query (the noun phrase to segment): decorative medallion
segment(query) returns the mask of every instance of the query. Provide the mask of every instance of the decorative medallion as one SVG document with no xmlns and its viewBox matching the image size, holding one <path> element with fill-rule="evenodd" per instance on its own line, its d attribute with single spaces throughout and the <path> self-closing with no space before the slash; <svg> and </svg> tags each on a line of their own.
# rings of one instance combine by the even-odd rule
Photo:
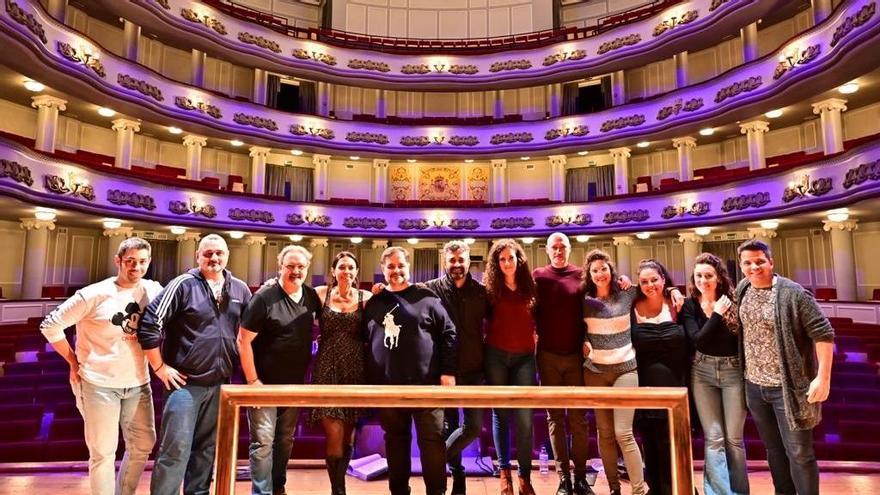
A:
<svg viewBox="0 0 880 495">
<path fill-rule="evenodd" d="M 272 119 L 249 115 L 242 113 L 236 113 L 233 117 L 233 121 L 239 124 L 265 129 L 272 131 L 278 130 L 277 123 Z"/>
<path fill-rule="evenodd" d="M 761 86 L 763 82 L 762 80 L 762 76 L 752 76 L 747 79 L 732 84 L 722 88 L 718 91 L 714 99 L 715 103 L 720 103 L 729 98 L 734 97 L 742 93 L 751 91 Z"/>
<path fill-rule="evenodd" d="M 503 71 L 518 70 L 526 70 L 532 67 L 531 61 L 524 59 L 517 60 L 510 60 L 502 62 L 493 62 L 488 71 L 494 73 Z"/>
<path fill-rule="evenodd" d="M 492 135 L 490 139 L 490 144 L 494 145 L 515 143 L 519 142 L 526 143 L 530 142 L 534 139 L 532 133 L 528 132 L 512 132 L 510 133 L 505 133 Z"/>
<path fill-rule="evenodd" d="M 0 159 L 0 178 L 9 178 L 16 182 L 22 183 L 32 187 L 33 181 L 30 168 L 22 165 L 17 162 L 4 159 Z"/>
<path fill-rule="evenodd" d="M 335 57 L 331 55 L 322 53 L 315 51 L 309 52 L 304 49 L 297 48 L 299 49 L 294 49 L 292 53 L 295 58 L 303 60 L 312 60 L 323 63 L 330 66 L 335 66 L 337 62 Z"/>
<path fill-rule="evenodd" d="M 309 135 L 319 137 L 327 140 L 331 140 L 335 138 L 335 134 L 333 130 L 326 128 L 306 127 L 300 124 L 295 124 L 290 126 L 289 131 L 292 134 L 299 136 Z"/>
<path fill-rule="evenodd" d="M 840 26 L 834 31 L 830 45 L 831 47 L 835 47 L 842 39 L 855 29 L 864 24 L 873 17 L 876 11 L 876 2 L 872 2 L 865 5 L 857 12 L 851 16 L 848 16 Z"/>
<path fill-rule="evenodd" d="M 858 165 L 858 166 L 847 171 L 843 185 L 846 190 L 855 185 L 859 185 L 866 181 L 870 180 L 875 181 L 880 180 L 880 160 L 874 160 L 874 161 Z"/>
<path fill-rule="evenodd" d="M 160 88 L 145 81 L 137 79 L 129 75 L 120 73 L 117 76 L 117 81 L 119 85 L 127 89 L 133 90 L 150 97 L 158 101 L 164 101 L 164 97 Z"/>
<path fill-rule="evenodd" d="M 280 45 L 276 42 L 257 35 L 246 32 L 239 32 L 238 39 L 244 43 L 248 44 L 252 44 L 262 48 L 267 49 L 275 53 L 281 53 L 282 51 Z"/>
<path fill-rule="evenodd" d="M 811 181 L 809 175 L 804 174 L 798 182 L 791 184 L 784 190 L 782 199 L 785 204 L 797 199 L 803 198 L 809 195 L 817 197 L 826 194 L 831 191 L 833 187 L 832 182 L 832 178 L 829 177 L 816 179 Z"/>
<path fill-rule="evenodd" d="M 621 37 L 620 37 L 608 42 L 602 43 L 597 51 L 598 56 L 614 50 L 627 46 L 634 45 L 641 41 L 641 35 L 636 33 Z"/>
<path fill-rule="evenodd" d="M 692 10 L 686 12 L 679 18 L 673 16 L 670 20 L 664 20 L 655 27 L 653 31 L 653 36 L 657 37 L 674 28 L 692 22 L 698 18 L 698 10 Z"/>
<path fill-rule="evenodd" d="M 554 140 L 558 138 L 572 136 L 579 137 L 587 135 L 589 132 L 589 128 L 584 125 L 580 125 L 573 127 L 568 127 L 556 128 L 549 130 L 545 133 L 545 140 Z"/>
<path fill-rule="evenodd" d="M 693 98 L 688 100 L 683 103 L 681 98 L 677 98 L 673 105 L 662 107 L 658 112 L 656 118 L 659 122 L 667 118 L 678 115 L 680 111 L 692 112 L 704 106 L 703 98 Z"/>
<path fill-rule="evenodd" d="M 219 34 L 225 36 L 227 32 L 225 25 L 220 21 L 206 14 L 200 17 L 198 13 L 191 9 L 183 8 L 181 10 L 181 17 L 191 22 L 202 24 L 212 29 Z"/>
<path fill-rule="evenodd" d="M 375 229 L 379 230 L 384 229 L 387 227 L 386 219 L 382 218 L 354 217 L 346 217 L 343 222 L 343 226 L 347 228 Z"/>
<path fill-rule="evenodd" d="M 42 41 L 43 45 L 47 43 L 47 38 L 43 27 L 32 14 L 26 12 L 15 2 L 11 0 L 5 0 L 5 5 L 6 11 L 14 21 L 24 26 Z"/>
<path fill-rule="evenodd" d="M 544 59 L 543 64 L 545 66 L 550 66 L 562 61 L 574 61 L 584 59 L 586 56 L 586 51 L 582 49 L 578 49 L 571 52 L 565 52 L 565 51 L 558 53 L 549 55 Z"/>
<path fill-rule="evenodd" d="M 710 206 L 709 202 L 703 201 L 699 201 L 689 205 L 685 204 L 681 205 L 670 205 L 665 207 L 661 213 L 661 217 L 668 220 L 678 216 L 690 215 L 697 216 L 701 216 L 706 214 L 710 211 Z"/>
<path fill-rule="evenodd" d="M 102 78 L 106 77 L 106 72 L 104 67 L 100 60 L 88 52 L 78 53 L 76 49 L 69 44 L 61 41 L 57 41 L 56 44 L 59 54 L 67 60 L 83 65 L 89 68 L 97 75 Z"/>
<path fill-rule="evenodd" d="M 490 227 L 497 230 L 502 229 L 529 228 L 534 227 L 534 220 L 530 217 L 508 217 L 504 218 L 496 218 L 491 221 Z"/>
<path fill-rule="evenodd" d="M 107 190 L 107 200 L 111 203 L 123 206 L 130 206 L 136 208 L 141 208 L 150 211 L 154 210 L 156 207 L 155 201 L 153 197 L 149 195 L 129 192 L 116 189 Z"/>
<path fill-rule="evenodd" d="M 288 225 L 299 226 L 308 223 L 308 224 L 326 228 L 332 225 L 332 219 L 327 215 L 316 215 L 313 217 L 308 215 L 293 213 L 287 215 L 285 221 Z"/>
<path fill-rule="evenodd" d="M 184 110 L 197 111 L 201 113 L 204 113 L 216 119 L 222 119 L 222 112 L 218 107 L 204 102 L 197 102 L 195 103 L 189 98 L 181 96 L 176 96 L 174 101 L 176 106 Z"/>
<path fill-rule="evenodd" d="M 372 143 L 384 145 L 389 143 L 387 135 L 377 133 L 357 132 L 347 132 L 345 139 L 350 142 L 355 142 Z"/>
<path fill-rule="evenodd" d="M 390 71 L 390 68 L 388 64 L 384 62 L 380 62 L 368 60 L 353 59 L 348 62 L 347 67 L 354 69 L 361 69 L 371 71 L 376 71 L 385 73 Z"/>
<path fill-rule="evenodd" d="M 607 224 L 637 222 L 641 222 L 649 219 L 650 215 L 648 209 L 638 209 L 634 210 L 613 211 L 606 213 L 602 221 Z"/>
<path fill-rule="evenodd" d="M 170 212 L 179 215 L 186 215 L 191 213 L 197 216 L 202 216 L 206 218 L 213 218 L 217 216 L 216 208 L 212 205 L 203 203 L 197 203 L 192 201 L 188 202 L 185 201 L 171 200 L 168 208 Z"/>
<path fill-rule="evenodd" d="M 612 119 L 603 122 L 600 128 L 600 132 L 607 132 L 628 127 L 634 127 L 643 124 L 646 120 L 645 115 L 641 114 L 637 114 L 629 116 Z"/>
<path fill-rule="evenodd" d="M 770 196 L 769 192 L 759 192 L 761 193 L 748 194 L 727 198 L 723 202 L 721 209 L 724 212 L 729 212 L 735 210 L 742 210 L 750 208 L 760 208 L 770 203 Z"/>
<path fill-rule="evenodd" d="M 564 225 L 573 225 L 582 226 L 590 224 L 592 221 L 591 215 L 587 214 L 577 214 L 571 218 L 567 218 L 560 215 L 556 215 L 548 216 L 545 221 L 545 225 L 548 227 L 558 227 Z"/>
<path fill-rule="evenodd" d="M 774 80 L 777 80 L 790 71 L 799 65 L 804 65 L 815 59 L 820 53 L 820 44 L 812 45 L 802 51 L 796 56 L 787 56 L 784 60 L 780 60 L 774 71 Z"/>
</svg>

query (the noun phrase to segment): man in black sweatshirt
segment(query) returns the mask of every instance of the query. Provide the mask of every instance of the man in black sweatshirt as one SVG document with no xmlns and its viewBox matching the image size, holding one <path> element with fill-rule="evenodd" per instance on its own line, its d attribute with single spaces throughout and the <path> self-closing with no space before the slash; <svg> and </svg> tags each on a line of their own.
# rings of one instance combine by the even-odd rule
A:
<svg viewBox="0 0 880 495">
<path fill-rule="evenodd" d="M 236 338 L 242 313 L 251 296 L 248 286 L 225 269 L 229 252 L 225 239 L 212 233 L 201 240 L 197 253 L 198 267 L 172 280 L 146 308 L 138 329 L 138 339 L 154 372 L 168 390 L 162 416 L 160 444 L 152 472 L 150 495 L 178 495 L 182 481 L 185 495 L 209 494 L 214 460 L 220 387 L 231 375 L 238 360 Z"/>
<path fill-rule="evenodd" d="M 457 361 L 456 346 L 456 330 L 441 302 L 431 291 L 411 284 L 407 251 L 400 247 L 390 247 L 382 253 L 380 261 L 388 286 L 370 299 L 365 308 L 365 331 L 369 350 L 367 358 L 367 375 L 370 383 L 401 385 L 435 385 L 454 386 Z M 380 421 L 385 432 L 386 452 L 389 468 L 389 485 L 391 495 L 408 495 L 411 470 L 410 454 L 411 436 L 411 423 L 415 422 L 423 474 L 427 495 L 444 495 L 446 488 L 445 459 L 445 444 L 442 433 L 443 425 L 443 408 L 423 409 L 391 408 L 380 410 Z"/>
</svg>

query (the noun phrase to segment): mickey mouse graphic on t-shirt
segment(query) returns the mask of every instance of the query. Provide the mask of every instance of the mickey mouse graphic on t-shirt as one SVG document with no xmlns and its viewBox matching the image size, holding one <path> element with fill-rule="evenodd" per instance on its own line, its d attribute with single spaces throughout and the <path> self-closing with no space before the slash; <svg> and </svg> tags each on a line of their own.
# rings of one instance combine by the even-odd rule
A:
<svg viewBox="0 0 880 495">
<path fill-rule="evenodd" d="M 141 309 L 138 303 L 134 302 L 131 302 L 126 305 L 124 312 L 117 312 L 111 319 L 111 324 L 121 327 L 124 333 L 132 335 L 136 333 L 141 315 Z"/>
</svg>

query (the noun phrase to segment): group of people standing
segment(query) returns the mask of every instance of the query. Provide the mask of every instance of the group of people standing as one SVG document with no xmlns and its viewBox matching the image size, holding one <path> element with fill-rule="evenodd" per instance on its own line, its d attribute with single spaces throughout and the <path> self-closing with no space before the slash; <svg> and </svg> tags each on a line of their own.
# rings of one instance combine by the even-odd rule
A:
<svg viewBox="0 0 880 495">
<path fill-rule="evenodd" d="M 697 258 L 687 298 L 676 289 L 666 268 L 654 259 L 640 262 L 635 281 L 619 276 L 609 255 L 597 249 L 588 253 L 582 267 L 570 264 L 571 245 L 565 233 L 553 233 L 547 240 L 548 265 L 531 271 L 523 248 L 513 239 L 499 239 L 490 248 L 482 284 L 470 275 L 470 248 L 465 242 L 451 241 L 442 248 L 444 275 L 421 285 L 411 283 L 409 252 L 394 245 L 379 257 L 386 285 L 371 292 L 358 289 L 358 257 L 347 251 L 334 255 L 328 285 L 311 288 L 306 282 L 312 253 L 298 245 L 285 246 L 278 255 L 278 279 L 253 293 L 226 269 L 229 254 L 225 239 L 213 233 L 202 238 L 196 254 L 197 267 L 172 280 L 165 288 L 144 278 L 151 259 L 149 242 L 135 237 L 124 240 L 115 256 L 117 275 L 80 290 L 46 317 L 40 330 L 70 365 L 72 389 L 84 420 L 92 493 L 133 494 L 156 439 L 148 366 L 166 387 L 157 455 L 151 477 L 151 494 L 208 493 L 213 469 L 219 390 L 240 362 L 248 385 L 304 383 L 311 358 L 312 326 L 317 321 L 321 334 L 311 383 L 468 386 L 477 385 L 620 386 L 690 386 L 706 439 L 704 488 L 707 494 L 749 493 L 742 433 L 748 407 L 765 444 L 777 494 L 818 494 L 818 474 L 810 430 L 820 421 L 819 405 L 829 394 L 833 331 L 811 296 L 798 284 L 774 273 L 770 247 L 759 241 L 746 241 L 738 251 L 745 278 L 735 289 L 722 260 L 706 252 Z M 481 433 L 483 410 L 394 408 L 379 411 L 389 468 L 390 494 L 409 495 L 411 427 L 414 423 L 427 495 L 446 494 L 448 464 L 454 495 L 467 493 L 461 453 Z M 611 493 L 621 493 L 617 451 L 622 455 L 634 494 L 672 494 L 668 422 L 663 411 L 600 408 L 596 413 L 599 449 Z M 253 494 L 283 494 L 298 408 L 248 408 L 252 489 Z M 548 428 L 559 481 L 557 495 L 593 494 L 587 479 L 588 427 L 584 410 L 548 410 Z M 517 493 L 532 495 L 533 413 L 530 409 L 493 409 L 492 430 L 499 466 L 501 495 L 512 495 L 511 422 L 516 430 Z M 322 425 L 327 437 L 326 465 L 333 495 L 345 494 L 345 472 L 350 460 L 360 408 L 313 408 L 308 420 Z M 127 448 L 114 483 L 114 463 L 120 427 Z M 63 329 L 76 324 L 76 350 L 67 343 Z M 633 432 L 634 422 L 641 433 L 645 465 Z"/>
</svg>

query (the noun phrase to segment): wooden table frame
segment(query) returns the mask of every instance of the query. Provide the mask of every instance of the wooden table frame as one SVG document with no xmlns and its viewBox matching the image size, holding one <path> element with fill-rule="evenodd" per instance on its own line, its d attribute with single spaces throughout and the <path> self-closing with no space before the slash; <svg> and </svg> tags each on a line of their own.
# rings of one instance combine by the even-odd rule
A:
<svg viewBox="0 0 880 495">
<path fill-rule="evenodd" d="M 694 481 L 687 388 L 625 387 L 560 387 L 482 386 L 443 387 L 439 386 L 353 386 L 281 385 L 250 386 L 244 385 L 225 385 L 221 387 L 217 434 L 215 493 L 219 495 L 232 495 L 234 491 L 240 407 L 254 406 L 277 407 L 291 406 L 302 407 L 323 407 L 330 406 L 376 408 L 434 408 L 438 407 L 489 408 L 576 408 L 585 409 L 608 408 L 662 409 L 668 410 L 670 431 L 672 478 L 674 493 L 678 495 L 690 495 L 694 493 Z"/>
</svg>

